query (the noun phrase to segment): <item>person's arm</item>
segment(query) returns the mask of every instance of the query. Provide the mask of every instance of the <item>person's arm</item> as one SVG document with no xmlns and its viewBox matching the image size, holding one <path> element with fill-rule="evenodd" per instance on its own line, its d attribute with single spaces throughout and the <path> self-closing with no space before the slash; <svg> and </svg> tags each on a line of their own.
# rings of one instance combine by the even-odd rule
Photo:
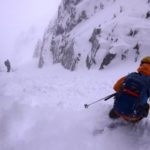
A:
<svg viewBox="0 0 150 150">
<path fill-rule="evenodd" d="M 113 88 L 117 93 L 119 91 L 122 84 L 125 78 L 126 77 L 123 77 L 119 79 L 115 84 Z"/>
</svg>

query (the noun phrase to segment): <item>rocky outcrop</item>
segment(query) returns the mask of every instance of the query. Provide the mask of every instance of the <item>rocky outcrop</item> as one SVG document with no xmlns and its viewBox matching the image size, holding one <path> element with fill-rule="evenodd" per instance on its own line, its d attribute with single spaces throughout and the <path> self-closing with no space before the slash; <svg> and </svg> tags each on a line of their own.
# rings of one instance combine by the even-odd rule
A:
<svg viewBox="0 0 150 150">
<path fill-rule="evenodd" d="M 92 45 L 91 49 L 90 54 L 87 55 L 86 61 L 86 65 L 89 70 L 93 64 L 96 64 L 96 59 L 95 59 L 97 51 L 98 51 L 100 47 L 100 43 L 99 42 L 98 37 L 100 37 L 101 29 L 99 28 L 95 28 L 93 31 L 92 35 L 89 40 L 89 41 Z"/>
<path fill-rule="evenodd" d="M 76 54 L 74 48 L 74 40 L 69 34 L 73 29 L 76 26 L 84 20 L 88 19 L 87 18 L 86 12 L 83 10 L 78 14 L 77 15 L 76 6 L 83 0 L 63 0 L 61 5 L 60 6 L 58 11 L 58 15 L 52 35 L 52 38 L 50 44 L 50 52 L 52 52 L 53 62 L 54 63 L 61 63 L 66 69 L 73 70 L 75 69 L 78 61 L 79 61 L 78 57 L 80 57 L 79 53 Z"/>
<path fill-rule="evenodd" d="M 112 60 L 116 57 L 116 54 L 108 53 L 104 58 L 100 67 L 100 69 L 104 69 L 104 66 L 106 66 L 110 64 Z"/>
<path fill-rule="evenodd" d="M 113 0 L 62 0 L 58 10 L 58 14 L 56 19 L 53 24 L 49 25 L 47 30 L 45 32 L 42 41 L 37 43 L 35 56 L 39 58 L 39 67 L 43 66 L 46 60 L 52 60 L 53 63 L 59 63 L 65 68 L 73 71 L 79 67 L 85 67 L 89 69 L 93 68 L 102 69 L 107 68 L 108 65 L 112 64 L 111 62 L 125 61 L 130 58 L 133 62 L 137 62 L 143 55 L 147 54 L 148 48 L 150 46 L 149 41 L 144 37 L 148 37 L 150 33 L 150 24 L 148 21 L 150 17 L 148 9 L 139 11 L 137 6 L 141 5 L 144 9 L 149 7 L 149 2 L 139 1 L 137 2 L 134 0 L 131 5 L 126 5 L 123 0 L 118 3 L 117 1 Z M 130 0 L 126 1 L 130 3 Z"/>
</svg>

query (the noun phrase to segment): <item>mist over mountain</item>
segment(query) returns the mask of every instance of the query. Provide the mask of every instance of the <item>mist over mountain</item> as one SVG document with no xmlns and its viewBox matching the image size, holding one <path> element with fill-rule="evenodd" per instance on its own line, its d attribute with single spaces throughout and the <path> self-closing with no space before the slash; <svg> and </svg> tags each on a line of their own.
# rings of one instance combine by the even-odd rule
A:
<svg viewBox="0 0 150 150">
<path fill-rule="evenodd" d="M 44 33 L 43 38 L 39 39 L 35 49 L 34 56 L 39 59 L 38 64 L 40 68 L 45 64 L 49 62 L 54 64 L 59 63 L 65 68 L 71 70 L 75 70 L 81 68 L 85 68 L 89 69 L 93 68 L 97 69 L 103 69 L 109 66 L 115 66 L 128 60 L 134 63 L 141 59 L 144 55 L 149 55 L 150 39 L 149 40 L 150 28 L 150 0 L 131 0 L 88 0 L 62 0 L 62 1 L 59 7 L 56 19 L 48 26 Z"/>
</svg>

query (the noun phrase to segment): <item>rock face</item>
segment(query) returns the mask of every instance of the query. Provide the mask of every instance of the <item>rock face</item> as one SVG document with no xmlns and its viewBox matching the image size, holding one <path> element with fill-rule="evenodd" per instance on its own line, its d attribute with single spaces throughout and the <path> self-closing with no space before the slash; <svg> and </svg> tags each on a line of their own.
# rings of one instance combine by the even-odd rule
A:
<svg viewBox="0 0 150 150">
<path fill-rule="evenodd" d="M 110 65 L 114 65 L 119 62 L 123 62 L 130 58 L 134 62 L 138 61 L 142 56 L 149 54 L 149 50 L 150 42 L 148 37 L 150 33 L 150 15 L 149 11 L 150 3 L 148 2 L 137 0 L 133 0 L 131 4 L 129 0 L 87 0 L 62 0 L 58 10 L 58 14 L 54 22 L 48 26 L 48 27 L 45 31 L 43 38 L 36 46 L 34 56 L 39 57 L 39 67 L 41 67 L 48 61 L 52 61 L 52 63 L 59 63 L 65 68 L 73 71 L 77 69 L 86 67 L 88 69 L 94 68 L 97 69 L 103 69 Z"/>
</svg>

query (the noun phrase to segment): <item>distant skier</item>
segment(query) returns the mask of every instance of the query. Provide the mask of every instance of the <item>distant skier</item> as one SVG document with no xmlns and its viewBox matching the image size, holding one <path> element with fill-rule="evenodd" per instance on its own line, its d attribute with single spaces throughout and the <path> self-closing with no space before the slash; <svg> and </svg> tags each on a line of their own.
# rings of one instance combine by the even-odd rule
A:
<svg viewBox="0 0 150 150">
<path fill-rule="evenodd" d="M 109 113 L 109 117 L 113 119 L 122 118 L 127 121 L 134 123 L 139 121 L 145 117 L 147 117 L 149 112 L 149 105 L 147 102 L 150 96 L 150 56 L 147 56 L 142 59 L 139 67 L 137 70 L 137 72 L 130 73 L 130 74 L 118 80 L 114 86 L 114 90 L 117 92 L 115 98 L 113 107 Z"/>
<path fill-rule="evenodd" d="M 11 68 L 11 65 L 9 60 L 7 59 L 4 63 L 7 69 L 7 72 L 10 72 Z"/>
</svg>

